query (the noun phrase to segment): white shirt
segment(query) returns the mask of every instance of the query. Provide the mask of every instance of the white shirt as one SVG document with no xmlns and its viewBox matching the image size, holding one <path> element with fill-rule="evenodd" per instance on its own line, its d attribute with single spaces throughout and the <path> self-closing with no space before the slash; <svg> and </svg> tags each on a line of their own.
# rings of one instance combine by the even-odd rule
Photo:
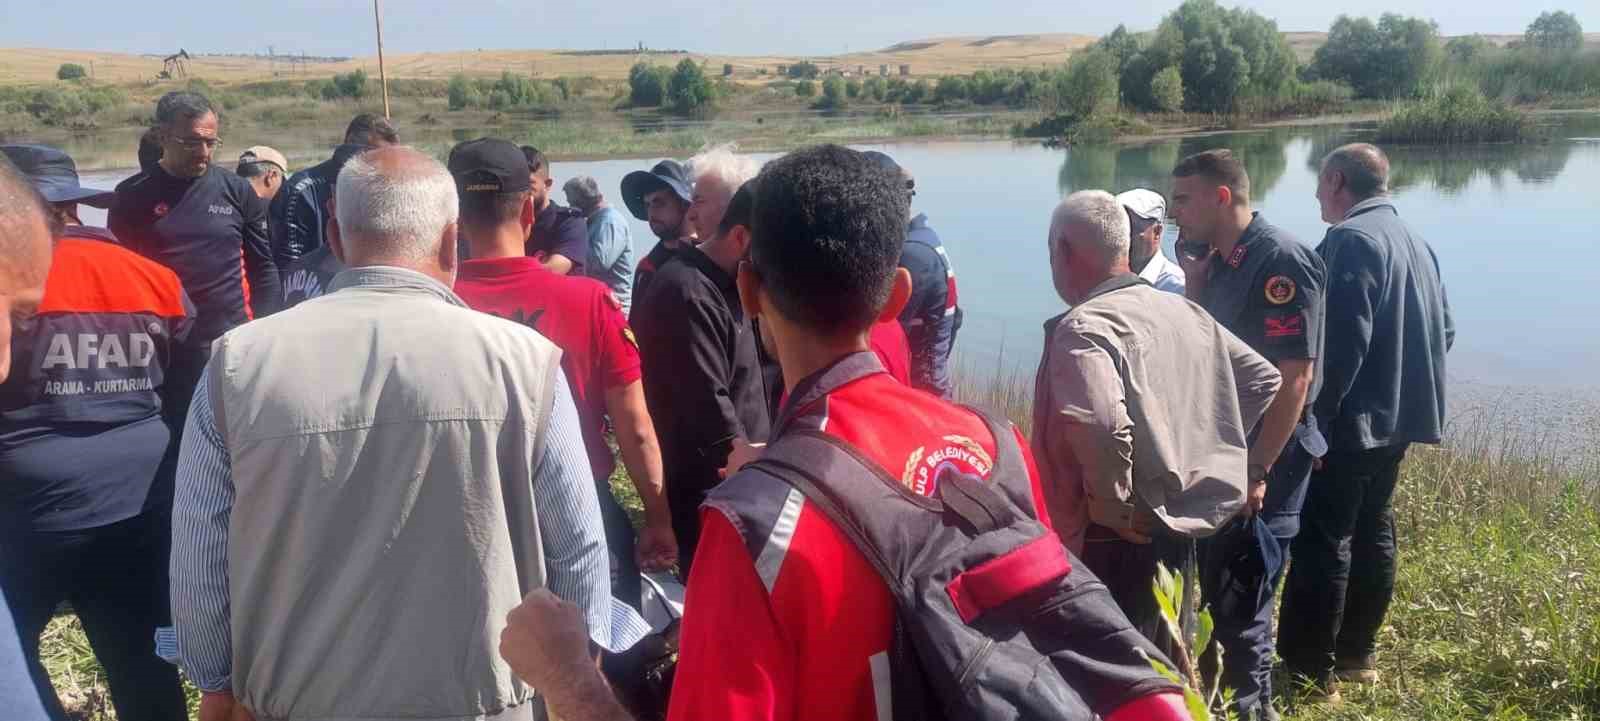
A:
<svg viewBox="0 0 1600 721">
<path fill-rule="evenodd" d="M 1159 251 L 1138 274 L 1140 278 L 1146 280 L 1158 289 L 1180 295 L 1185 294 L 1186 278 L 1184 272 L 1179 265 L 1167 259 L 1163 252 Z"/>
</svg>

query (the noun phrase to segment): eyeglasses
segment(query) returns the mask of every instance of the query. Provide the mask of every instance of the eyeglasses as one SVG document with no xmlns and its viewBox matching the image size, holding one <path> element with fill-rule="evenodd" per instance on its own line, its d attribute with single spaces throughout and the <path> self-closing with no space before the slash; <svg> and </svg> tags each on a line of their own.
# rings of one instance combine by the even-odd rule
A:
<svg viewBox="0 0 1600 721">
<path fill-rule="evenodd" d="M 204 147 L 210 150 L 214 150 L 222 145 L 222 138 L 197 138 L 173 137 L 172 140 L 183 148 L 190 150 L 194 150 Z"/>
</svg>

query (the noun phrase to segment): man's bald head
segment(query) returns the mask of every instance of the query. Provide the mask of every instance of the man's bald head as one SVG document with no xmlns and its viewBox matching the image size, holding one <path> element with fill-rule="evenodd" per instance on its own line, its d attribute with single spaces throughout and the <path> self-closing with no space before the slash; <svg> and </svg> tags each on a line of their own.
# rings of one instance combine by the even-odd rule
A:
<svg viewBox="0 0 1600 721">
<path fill-rule="evenodd" d="M 1341 175 L 1350 193 L 1358 199 L 1362 200 L 1388 193 L 1390 166 L 1386 154 L 1377 146 L 1366 143 L 1356 143 L 1338 147 L 1324 158 L 1322 172 L 1326 174 L 1335 172 Z"/>
<path fill-rule="evenodd" d="M 4 156 L 0 154 L 0 382 L 4 381 L 10 370 L 11 325 L 13 317 L 26 317 L 32 314 L 42 299 L 51 259 L 53 231 L 52 217 L 47 205 L 29 180 Z"/>
<path fill-rule="evenodd" d="M 1353 207 L 1364 201 L 1389 194 L 1390 168 L 1388 158 L 1377 146 L 1366 143 L 1355 143 L 1339 147 L 1325 156 L 1318 177 L 1316 196 L 1321 207 L 1322 220 L 1331 224 L 1342 222 Z"/>
<path fill-rule="evenodd" d="M 459 210 L 457 191 L 453 177 L 436 159 L 407 146 L 388 146 L 368 151 L 351 158 L 339 174 L 335 199 L 340 256 L 348 265 L 389 265 L 407 268 L 438 277 L 445 275 L 454 278 L 456 233 Z"/>
</svg>

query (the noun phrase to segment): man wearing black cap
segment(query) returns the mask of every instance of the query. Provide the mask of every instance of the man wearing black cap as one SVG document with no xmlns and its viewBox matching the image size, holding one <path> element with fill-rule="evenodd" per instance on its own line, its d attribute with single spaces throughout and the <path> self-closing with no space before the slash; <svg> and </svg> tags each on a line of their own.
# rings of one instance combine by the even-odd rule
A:
<svg viewBox="0 0 1600 721">
<path fill-rule="evenodd" d="M 157 657 L 156 629 L 169 624 L 167 568 L 173 486 L 168 447 L 172 434 L 163 418 L 167 374 L 193 322 L 194 311 L 174 272 L 119 246 L 108 231 L 79 224 L 76 205 L 109 206 L 112 194 L 80 187 L 73 160 L 57 149 L 33 145 L 0 146 L 0 150 L 32 179 L 62 229 L 36 319 L 13 336 L 10 376 L 0 387 L 0 498 L 0 513 L 15 536 L 0 544 L 0 578 L 37 689 L 55 718 L 63 714 L 39 656 L 39 637 L 62 601 L 70 601 L 107 673 L 118 719 L 172 721 L 187 717 L 175 668 Z"/>
<path fill-rule="evenodd" d="M 577 407 L 616 575 L 612 594 L 636 608 L 640 605 L 640 570 L 665 571 L 676 561 L 677 546 L 663 489 L 661 451 L 645 401 L 638 348 L 619 304 L 604 284 L 587 277 L 562 275 L 524 253 L 523 242 L 536 216 L 537 183 L 531 183 L 521 152 L 511 143 L 496 139 L 479 139 L 456 145 L 447 165 L 456 179 L 460 202 L 460 238 L 471 247 L 470 259 L 461 264 L 454 290 L 470 307 L 529 326 L 563 349 L 561 362 Z M 606 421 L 609 414 L 624 464 L 644 506 L 645 525 L 637 546 L 629 519 L 610 491 L 609 480 L 616 463 L 606 439 Z"/>
<path fill-rule="evenodd" d="M 925 213 L 911 218 L 899 265 L 910 273 L 912 278 L 912 296 L 899 317 L 910 345 L 912 366 L 911 379 L 914 387 L 948 398 L 952 390 L 949 363 L 956 336 L 962 324 L 962 312 L 958 304 L 955 275 L 938 235 L 928 225 Z M 914 197 L 914 178 L 885 153 L 867 150 L 864 155 L 879 166 L 902 176 L 908 193 Z"/>
<path fill-rule="evenodd" d="M 649 171 L 633 171 L 622 179 L 621 188 L 625 203 L 635 218 L 646 221 L 660 242 L 636 265 L 633 293 L 635 298 L 642 298 L 653 275 L 679 252 L 685 245 L 685 217 L 692 200 L 692 188 L 686 167 L 676 161 L 668 159 L 658 163 Z"/>
</svg>

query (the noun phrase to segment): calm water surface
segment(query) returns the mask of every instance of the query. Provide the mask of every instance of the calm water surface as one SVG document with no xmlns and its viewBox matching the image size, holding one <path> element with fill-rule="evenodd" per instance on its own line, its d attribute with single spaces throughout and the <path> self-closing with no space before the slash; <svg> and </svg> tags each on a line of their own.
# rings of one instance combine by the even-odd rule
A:
<svg viewBox="0 0 1600 721">
<path fill-rule="evenodd" d="M 1593 418 L 1600 367 L 1600 241 L 1600 115 L 1568 115 L 1548 119 L 1553 140 L 1541 144 L 1391 148 L 1396 201 L 1402 215 L 1428 239 L 1438 255 L 1458 327 L 1458 339 L 1449 364 L 1456 395 L 1489 407 L 1513 397 L 1517 406 L 1528 406 L 1538 427 L 1576 423 L 1569 418 Z M 1166 193 L 1170 169 L 1183 155 L 1214 147 L 1230 147 L 1244 156 L 1252 177 L 1255 208 L 1311 246 L 1320 242 L 1325 231 L 1314 196 L 1317 158 L 1337 144 L 1370 136 L 1370 127 L 1340 126 L 1237 132 L 1129 145 L 1055 150 L 1007 141 L 880 145 L 918 178 L 915 211 L 925 213 L 946 244 L 958 276 L 966 319 L 958 349 L 968 367 L 1008 369 L 1031 374 L 1042 343 L 1041 322 L 1064 308 L 1051 287 L 1045 244 L 1049 213 L 1061 194 L 1079 189 L 1148 187 Z M 578 173 L 592 175 L 615 200 L 622 175 L 653 163 L 645 159 L 555 163 L 556 184 Z M 97 138 L 81 140 L 74 153 L 116 153 L 134 138 Z M 640 256 L 655 242 L 644 222 L 634 221 L 635 253 Z M 280 139 L 293 155 L 319 156 L 306 138 Z M 109 186 L 130 171 L 88 173 L 89 180 Z M 229 138 L 232 151 L 259 142 L 275 145 L 273 138 Z M 1169 227 L 1167 254 L 1175 231 Z"/>
</svg>

